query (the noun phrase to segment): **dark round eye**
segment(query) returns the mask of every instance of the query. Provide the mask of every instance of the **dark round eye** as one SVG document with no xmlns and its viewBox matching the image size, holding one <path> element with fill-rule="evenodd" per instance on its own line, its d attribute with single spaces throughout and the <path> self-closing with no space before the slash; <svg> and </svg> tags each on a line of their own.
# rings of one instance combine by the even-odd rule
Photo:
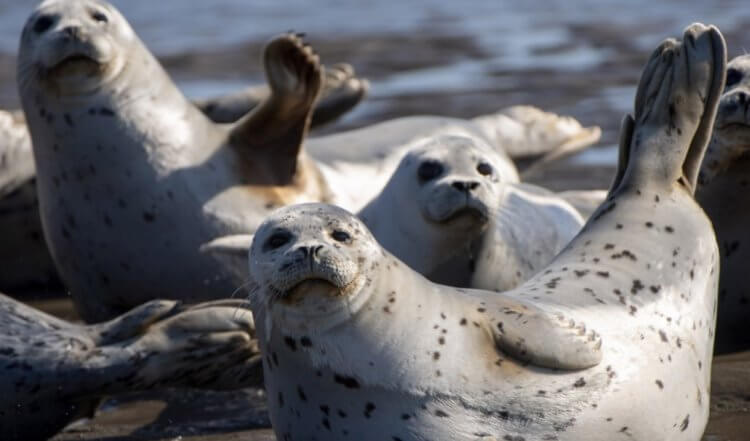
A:
<svg viewBox="0 0 750 441">
<path fill-rule="evenodd" d="M 421 163 L 418 169 L 418 176 L 421 181 L 428 181 L 436 178 L 442 174 L 444 169 L 442 165 L 438 161 L 429 160 Z"/>
<path fill-rule="evenodd" d="M 346 242 L 350 240 L 351 238 L 350 234 L 342 230 L 337 230 L 333 231 L 332 236 L 336 241 L 341 242 Z"/>
<path fill-rule="evenodd" d="M 54 21 L 52 17 L 46 15 L 42 15 L 44 16 L 39 17 L 34 24 L 33 28 L 34 32 L 39 34 L 43 33 L 48 30 L 52 26 Z"/>
<path fill-rule="evenodd" d="M 738 70 L 734 68 L 729 68 L 727 72 L 725 87 L 728 88 L 733 86 L 740 82 L 742 78 L 742 73 Z"/>
<path fill-rule="evenodd" d="M 288 243 L 291 239 L 291 234 L 287 232 L 276 232 L 267 239 L 264 245 L 264 250 L 271 250 L 276 249 Z"/>
<path fill-rule="evenodd" d="M 91 15 L 92 19 L 98 22 L 103 23 L 107 23 L 108 21 L 108 16 L 103 13 L 99 11 L 95 11 L 91 13 Z"/>
<path fill-rule="evenodd" d="M 484 176 L 486 176 L 492 174 L 493 170 L 492 166 L 486 162 L 482 162 L 477 165 L 477 169 L 478 173 Z"/>
</svg>

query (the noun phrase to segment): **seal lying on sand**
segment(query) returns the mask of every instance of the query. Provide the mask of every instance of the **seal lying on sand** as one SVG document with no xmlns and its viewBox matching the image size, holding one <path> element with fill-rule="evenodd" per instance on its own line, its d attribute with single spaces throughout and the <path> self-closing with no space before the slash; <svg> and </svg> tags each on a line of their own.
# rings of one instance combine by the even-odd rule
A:
<svg viewBox="0 0 750 441">
<path fill-rule="evenodd" d="M 273 425 L 278 439 L 438 440 L 517 439 L 583 440 L 618 439 L 699 441 L 708 417 L 708 394 L 718 276 L 718 249 L 710 222 L 693 198 L 699 165 L 708 141 L 723 83 L 726 55 L 725 43 L 716 28 L 694 24 L 685 31 L 684 44 L 671 39 L 661 44 L 646 66 L 637 92 L 634 117 L 626 117 L 622 131 L 618 174 L 606 202 L 597 210 L 581 232 L 546 269 L 515 290 L 503 293 L 450 288 L 427 281 L 381 248 L 360 221 L 340 208 L 319 204 L 285 207 L 270 215 L 255 234 L 250 253 L 250 276 L 258 285 L 252 298 Z"/>
<path fill-rule="evenodd" d="M 359 211 L 381 191 L 407 151 L 424 142 L 424 138 L 432 138 L 443 135 L 451 135 L 469 137 L 479 142 L 488 144 L 502 156 L 501 173 L 514 182 L 519 182 L 519 173 L 511 159 L 536 158 L 528 169 L 530 175 L 537 173 L 549 162 L 571 155 L 594 144 L 602 136 L 599 127 L 584 127 L 573 118 L 546 112 L 531 106 L 513 106 L 492 114 L 480 116 L 473 119 L 464 119 L 436 116 L 419 116 L 403 117 L 355 130 L 309 139 L 306 144 L 309 153 L 323 165 L 321 169 L 331 188 L 336 188 L 337 203 L 351 211 Z"/>
<path fill-rule="evenodd" d="M 750 116 L 747 111 L 750 106 L 750 56 L 744 55 L 732 60 L 728 65 L 725 91 L 721 98 L 712 139 L 701 167 L 697 199 L 712 220 L 721 250 L 721 264 L 716 346 L 718 353 L 750 348 L 750 334 L 746 325 L 750 317 L 750 290 L 745 278 L 750 255 L 750 232 L 747 227 L 750 220 L 750 196 L 748 189 L 750 178 Z"/>
<path fill-rule="evenodd" d="M 31 441 L 47 439 L 76 419 L 87 416 L 105 395 L 165 387 L 197 387 L 213 389 L 235 388 L 258 382 L 261 376 L 252 317 L 249 311 L 238 309 L 240 301 L 220 301 L 185 309 L 170 301 L 153 301 L 109 322 L 98 325 L 82 326 L 57 319 L 0 294 L 0 387 L 0 439 L 7 441 Z"/>
<path fill-rule="evenodd" d="M 72 293 L 77 308 L 87 322 L 107 319 L 155 297 L 200 300 L 229 296 L 237 285 L 217 261 L 198 252 L 198 245 L 215 236 L 232 232 L 251 232 L 273 207 L 297 202 L 330 200 L 330 193 L 316 166 L 300 149 L 308 128 L 312 110 L 321 87 L 322 75 L 317 56 L 295 35 L 284 35 L 267 44 L 263 59 L 272 93 L 265 102 L 233 126 L 219 125 L 210 121 L 183 96 L 116 9 L 105 2 L 95 0 L 49 1 L 40 4 L 26 23 L 20 43 L 18 73 L 19 90 L 33 143 L 41 216 L 48 245 L 63 280 Z"/>
</svg>

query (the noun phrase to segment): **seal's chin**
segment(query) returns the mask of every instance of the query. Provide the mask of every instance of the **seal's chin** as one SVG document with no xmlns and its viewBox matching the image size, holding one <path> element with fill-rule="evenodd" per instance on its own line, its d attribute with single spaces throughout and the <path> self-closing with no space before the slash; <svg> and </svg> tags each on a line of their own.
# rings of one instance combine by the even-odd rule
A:
<svg viewBox="0 0 750 441">
<path fill-rule="evenodd" d="M 454 207 L 436 214 L 428 211 L 424 212 L 424 217 L 428 222 L 444 226 L 459 227 L 463 226 L 468 227 L 474 227 L 478 225 L 486 225 L 489 221 L 489 209 L 485 204 L 474 201 Z"/>
</svg>

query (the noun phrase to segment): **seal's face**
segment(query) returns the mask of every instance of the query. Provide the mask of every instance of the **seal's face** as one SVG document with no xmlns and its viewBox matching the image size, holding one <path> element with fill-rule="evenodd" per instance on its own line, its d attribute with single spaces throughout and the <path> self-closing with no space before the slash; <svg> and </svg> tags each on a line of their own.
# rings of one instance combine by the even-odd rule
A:
<svg viewBox="0 0 750 441">
<path fill-rule="evenodd" d="M 271 311 L 275 321 L 283 322 L 288 331 L 307 331 L 306 326 L 314 326 L 314 322 L 321 320 L 331 324 L 336 321 L 335 317 L 354 313 L 362 302 L 368 273 L 380 254 L 380 249 L 366 227 L 354 216 L 340 208 L 323 204 L 302 204 L 282 208 L 271 214 L 256 231 L 250 251 L 250 272 L 252 279 L 260 286 L 254 301 Z"/>
<path fill-rule="evenodd" d="M 702 168 L 711 171 L 716 171 L 724 169 L 735 159 L 742 155 L 750 149 L 750 55 L 743 55 L 732 60 L 728 65 L 725 89 L 721 98 L 714 127 L 713 141 L 706 152 Z"/>
<path fill-rule="evenodd" d="M 425 144 L 410 151 L 401 162 L 395 176 L 401 180 L 399 188 L 399 209 L 404 210 L 420 210 L 415 215 L 420 216 L 432 225 L 436 225 L 440 228 L 469 229 L 481 229 L 486 225 L 499 203 L 501 178 L 498 165 L 499 159 L 489 146 L 480 145 L 478 141 L 472 138 L 455 136 L 440 136 L 429 140 Z"/>
<path fill-rule="evenodd" d="M 106 81 L 117 76 L 126 63 L 126 54 L 123 49 L 135 38 L 135 34 L 120 13 L 109 4 L 96 0 L 49 0 L 40 4 L 27 21 L 22 34 L 19 52 L 19 84 L 22 89 L 39 84 L 52 88 L 62 94 L 77 94 L 90 92 Z"/>
</svg>

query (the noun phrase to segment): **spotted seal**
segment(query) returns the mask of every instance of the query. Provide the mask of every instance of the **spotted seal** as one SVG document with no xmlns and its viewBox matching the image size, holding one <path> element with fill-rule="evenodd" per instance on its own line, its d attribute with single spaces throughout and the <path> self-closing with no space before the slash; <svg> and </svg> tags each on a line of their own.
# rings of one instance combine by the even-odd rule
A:
<svg viewBox="0 0 750 441">
<path fill-rule="evenodd" d="M 152 301 L 106 323 L 87 326 L 73 324 L 53 317 L 0 294 L 0 382 L 0 438 L 7 441 L 25 441 L 46 440 L 74 420 L 85 416 L 93 410 L 102 396 L 164 387 L 197 387 L 213 389 L 236 388 L 261 381 L 257 347 L 253 339 L 254 323 L 248 310 L 238 310 L 239 301 L 221 301 L 185 308 L 172 301 Z"/>
<path fill-rule="evenodd" d="M 539 187 L 518 183 L 515 170 L 509 167 L 505 157 L 475 136 L 439 135 L 423 139 L 406 153 L 383 190 L 357 214 L 371 232 L 380 245 L 411 268 L 435 282 L 449 285 L 502 291 L 513 288 L 547 264 L 578 232 L 584 223 L 580 214 L 566 201 Z M 203 246 L 204 250 L 232 255 L 229 262 L 239 273 L 247 270 L 247 251 L 252 240 L 252 235 L 234 235 L 217 239 Z"/>
<path fill-rule="evenodd" d="M 644 68 L 635 102 L 635 114 L 624 119 L 617 176 L 607 199 L 563 252 L 545 269 L 517 289 L 503 293 L 445 287 L 429 282 L 381 248 L 361 221 L 342 209 L 320 204 L 285 207 L 270 215 L 256 231 L 250 252 L 250 275 L 258 285 L 251 300 L 261 350 L 272 423 L 278 439 L 439 440 L 503 439 L 507 440 L 656 439 L 699 441 L 708 418 L 708 394 L 718 276 L 718 249 L 710 222 L 693 198 L 699 165 L 710 136 L 724 77 L 727 50 L 718 29 L 697 24 L 688 27 L 682 43 L 670 38 L 660 45 Z"/>
<path fill-rule="evenodd" d="M 584 221 L 573 207 L 552 193 L 534 185 L 516 183 L 504 173 L 502 157 L 488 145 L 475 138 L 456 136 L 437 136 L 408 151 L 382 192 L 358 214 L 380 244 L 393 255 L 430 280 L 448 285 L 504 291 L 515 287 L 549 262 L 580 230 Z"/>
<path fill-rule="evenodd" d="M 701 167 L 697 199 L 712 220 L 721 250 L 721 266 L 717 328 L 716 351 L 720 353 L 750 347 L 750 336 L 747 331 L 747 322 L 750 317 L 750 291 L 747 287 L 745 272 L 750 255 L 750 237 L 748 233 L 747 224 L 750 219 L 746 208 L 750 203 L 747 188 L 750 181 L 750 116 L 747 111 L 750 106 L 750 56 L 745 55 L 734 58 L 728 65 L 725 91 L 721 98 L 712 139 Z"/>
<path fill-rule="evenodd" d="M 330 192 L 314 162 L 300 149 L 323 79 L 318 57 L 296 35 L 284 35 L 271 41 L 264 50 L 264 64 L 272 94 L 265 102 L 234 125 L 214 124 L 183 96 L 118 11 L 107 2 L 96 0 L 49 0 L 40 4 L 27 20 L 20 42 L 17 81 L 33 144 L 41 216 L 47 242 L 62 279 L 71 292 L 79 312 L 86 321 L 101 321 L 154 298 L 176 298 L 193 301 L 229 296 L 237 284 L 216 260 L 198 252 L 198 245 L 220 234 L 252 231 L 273 207 L 296 202 L 330 200 Z"/>
<path fill-rule="evenodd" d="M 491 114 L 468 119 L 423 115 L 398 118 L 358 129 L 324 136 L 313 136 L 306 143 L 307 150 L 321 165 L 321 170 L 332 188 L 336 188 L 337 203 L 351 211 L 358 211 L 379 194 L 407 151 L 424 142 L 426 138 L 449 135 L 469 137 L 493 147 L 502 158 L 502 172 L 510 180 L 518 182 L 521 176 L 531 176 L 544 170 L 545 165 L 583 150 L 599 140 L 602 131 L 597 126 L 585 127 L 573 118 L 543 111 L 531 106 L 512 106 Z M 512 160 L 524 159 L 531 165 L 520 173 Z"/>
</svg>

